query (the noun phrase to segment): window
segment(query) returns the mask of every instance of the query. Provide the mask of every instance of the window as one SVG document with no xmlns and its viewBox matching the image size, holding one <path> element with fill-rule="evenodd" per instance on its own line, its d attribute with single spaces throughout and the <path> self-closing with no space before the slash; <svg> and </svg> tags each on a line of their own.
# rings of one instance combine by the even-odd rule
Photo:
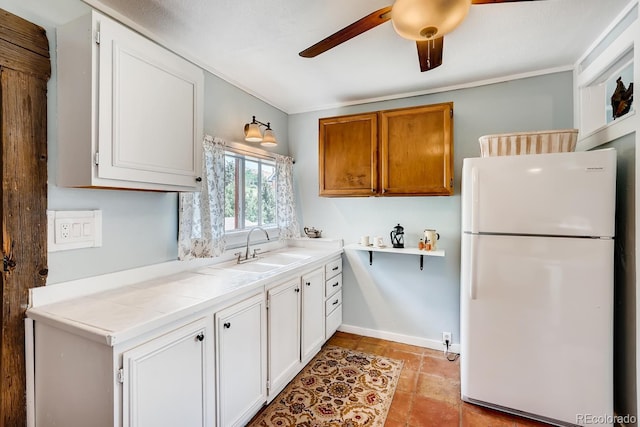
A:
<svg viewBox="0 0 640 427">
<path fill-rule="evenodd" d="M 257 226 L 268 228 L 276 226 L 276 170 L 275 161 L 247 156 L 231 152 L 225 152 L 225 233 L 240 231 Z"/>
</svg>

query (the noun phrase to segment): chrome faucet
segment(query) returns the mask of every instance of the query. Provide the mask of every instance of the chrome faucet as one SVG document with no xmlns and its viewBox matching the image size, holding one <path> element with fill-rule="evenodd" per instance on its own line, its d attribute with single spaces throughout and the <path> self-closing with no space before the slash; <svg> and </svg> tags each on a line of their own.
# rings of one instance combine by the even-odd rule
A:
<svg viewBox="0 0 640 427">
<path fill-rule="evenodd" d="M 250 240 L 251 235 L 254 230 L 258 229 L 263 231 L 268 241 L 269 240 L 270 240 L 269 236 L 266 230 L 259 226 L 256 226 L 251 229 L 247 235 L 247 240 L 244 260 L 241 260 L 239 254 L 238 261 L 238 262 L 245 261 L 249 260 Z M 256 251 L 259 249 L 254 249 L 253 253 L 252 258 L 256 258 Z"/>
</svg>

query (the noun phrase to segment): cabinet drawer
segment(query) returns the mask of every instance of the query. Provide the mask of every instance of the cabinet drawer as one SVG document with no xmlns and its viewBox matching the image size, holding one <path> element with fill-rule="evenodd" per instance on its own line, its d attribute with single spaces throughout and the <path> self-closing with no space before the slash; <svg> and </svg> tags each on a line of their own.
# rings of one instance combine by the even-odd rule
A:
<svg viewBox="0 0 640 427">
<path fill-rule="evenodd" d="M 325 296 L 327 297 L 333 294 L 337 291 L 341 289 L 342 285 L 342 274 L 338 274 L 338 275 L 327 280 L 326 279 L 325 286 Z"/>
<path fill-rule="evenodd" d="M 325 265 L 325 277 L 328 279 L 342 272 L 342 258 L 338 258 L 338 259 L 331 261 Z"/>
<path fill-rule="evenodd" d="M 329 316 L 328 315 L 333 312 L 336 308 L 340 306 L 342 302 L 342 294 L 341 290 L 334 295 L 327 299 L 325 303 L 325 315 Z"/>
<path fill-rule="evenodd" d="M 335 332 L 342 323 L 342 309 L 341 304 L 338 309 L 334 310 L 332 313 L 327 316 L 325 325 L 326 329 L 326 339 L 328 340 Z"/>
</svg>

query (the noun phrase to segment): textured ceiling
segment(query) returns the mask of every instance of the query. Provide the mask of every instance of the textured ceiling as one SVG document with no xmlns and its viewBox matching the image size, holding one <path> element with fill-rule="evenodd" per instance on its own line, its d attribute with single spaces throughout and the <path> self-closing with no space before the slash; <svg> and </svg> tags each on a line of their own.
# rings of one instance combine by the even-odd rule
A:
<svg viewBox="0 0 640 427">
<path fill-rule="evenodd" d="M 299 57 L 298 52 L 373 11 L 389 5 L 388 0 L 84 0 L 94 7 L 120 14 L 141 27 L 171 49 L 194 61 L 204 68 L 287 113 L 296 113 L 367 101 L 424 93 L 476 82 L 497 80 L 509 76 L 569 68 L 631 0 L 549 0 L 472 6 L 467 18 L 455 31 L 445 37 L 443 65 L 429 72 L 420 73 L 415 44 L 396 35 L 389 21 L 319 56 L 309 59 Z"/>
</svg>

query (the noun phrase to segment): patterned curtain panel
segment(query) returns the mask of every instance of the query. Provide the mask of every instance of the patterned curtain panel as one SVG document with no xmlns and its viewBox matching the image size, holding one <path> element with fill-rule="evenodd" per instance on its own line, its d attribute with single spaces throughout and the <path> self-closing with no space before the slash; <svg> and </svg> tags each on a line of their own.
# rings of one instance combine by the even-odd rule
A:
<svg viewBox="0 0 640 427">
<path fill-rule="evenodd" d="M 279 238 L 282 240 L 301 236 L 296 215 L 296 211 L 293 186 L 293 158 L 286 156 L 276 155 L 276 170 L 277 188 L 276 219 L 279 230 Z"/>
<path fill-rule="evenodd" d="M 209 258 L 219 256 L 224 252 L 226 244 L 224 230 L 224 181 L 225 159 L 225 142 L 218 138 L 213 138 L 207 134 L 203 142 L 203 179 L 201 192 L 179 193 L 179 220 L 178 257 L 181 261 L 196 258 Z"/>
</svg>

